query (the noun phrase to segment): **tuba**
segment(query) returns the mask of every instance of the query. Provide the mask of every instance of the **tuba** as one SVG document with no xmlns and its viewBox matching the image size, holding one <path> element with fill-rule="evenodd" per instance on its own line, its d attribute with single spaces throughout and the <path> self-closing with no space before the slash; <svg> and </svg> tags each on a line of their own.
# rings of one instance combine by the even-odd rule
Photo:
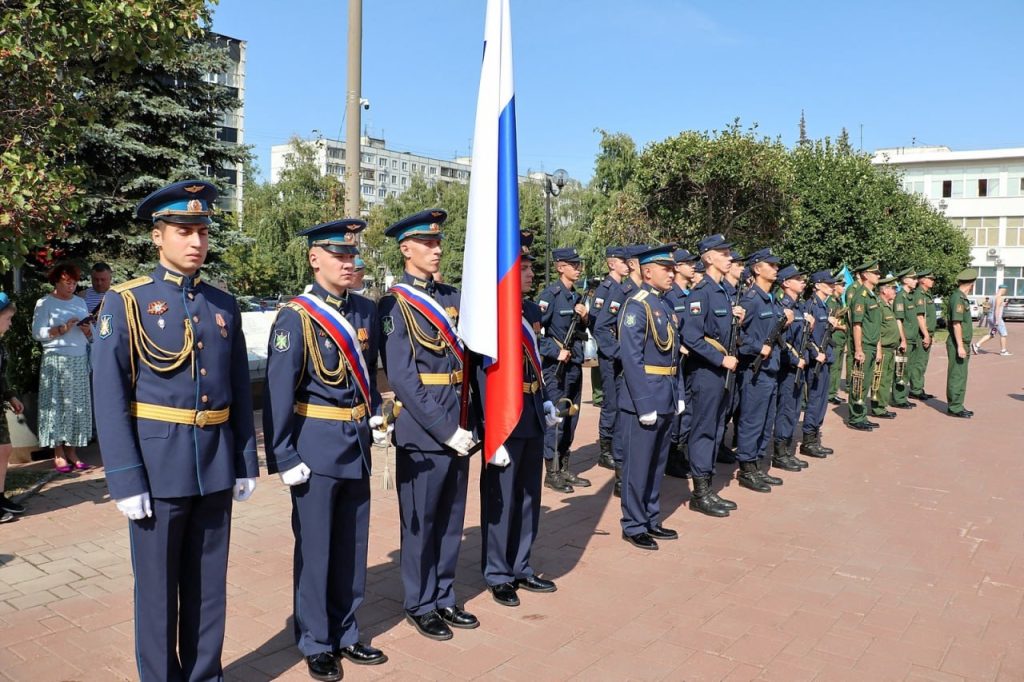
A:
<svg viewBox="0 0 1024 682">
<path fill-rule="evenodd" d="M 883 354 L 876 358 L 873 369 L 873 373 L 871 385 L 871 399 L 876 402 L 879 400 L 879 390 L 881 386 L 883 371 L 884 349 Z"/>
<path fill-rule="evenodd" d="M 906 353 L 906 349 L 901 347 L 896 351 L 894 362 L 894 380 L 895 386 L 901 390 L 905 387 L 905 380 L 906 368 L 908 359 Z"/>
<path fill-rule="evenodd" d="M 863 362 L 854 360 L 852 365 L 851 382 L 849 393 L 852 403 L 859 406 L 864 404 L 864 378 Z"/>
</svg>

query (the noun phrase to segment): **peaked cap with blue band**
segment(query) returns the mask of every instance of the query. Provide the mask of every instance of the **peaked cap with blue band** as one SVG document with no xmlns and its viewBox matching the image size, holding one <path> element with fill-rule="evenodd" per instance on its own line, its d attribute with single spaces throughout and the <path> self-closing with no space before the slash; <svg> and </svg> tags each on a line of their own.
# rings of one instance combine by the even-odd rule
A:
<svg viewBox="0 0 1024 682">
<path fill-rule="evenodd" d="M 306 237 L 309 248 L 320 247 L 332 253 L 341 254 L 359 254 L 356 235 L 367 228 L 367 223 L 361 219 L 353 218 L 346 218 L 324 223 L 300 231 L 299 236 Z"/>
<path fill-rule="evenodd" d="M 396 239 L 399 243 L 408 238 L 437 239 L 443 239 L 441 228 L 447 217 L 447 212 L 441 209 L 428 209 L 407 217 L 393 224 L 386 228 L 385 235 Z"/>
<path fill-rule="evenodd" d="M 653 247 L 637 255 L 637 257 L 641 265 L 652 264 L 657 264 L 674 266 L 675 260 L 673 256 L 673 252 L 677 245 L 671 243 Z"/>
<path fill-rule="evenodd" d="M 177 224 L 202 224 L 207 225 L 211 224 L 212 205 L 218 196 L 218 190 L 212 183 L 198 180 L 187 180 L 172 184 L 152 192 L 139 203 L 136 209 L 136 216 L 138 220 L 155 222 L 160 221 Z"/>
</svg>

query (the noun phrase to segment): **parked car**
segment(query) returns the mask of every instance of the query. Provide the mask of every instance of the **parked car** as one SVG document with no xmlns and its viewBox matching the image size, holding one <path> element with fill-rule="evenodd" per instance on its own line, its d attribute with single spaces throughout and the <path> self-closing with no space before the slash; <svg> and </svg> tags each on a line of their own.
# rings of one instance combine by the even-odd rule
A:
<svg viewBox="0 0 1024 682">
<path fill-rule="evenodd" d="M 936 297 L 933 301 L 933 305 L 935 306 L 936 316 L 936 329 L 942 329 L 946 328 L 946 323 L 943 312 L 943 303 L 941 297 Z"/>
<path fill-rule="evenodd" d="M 1004 306 L 1003 317 L 1004 321 L 1020 321 L 1024 320 L 1024 297 L 1006 297 Z"/>
</svg>

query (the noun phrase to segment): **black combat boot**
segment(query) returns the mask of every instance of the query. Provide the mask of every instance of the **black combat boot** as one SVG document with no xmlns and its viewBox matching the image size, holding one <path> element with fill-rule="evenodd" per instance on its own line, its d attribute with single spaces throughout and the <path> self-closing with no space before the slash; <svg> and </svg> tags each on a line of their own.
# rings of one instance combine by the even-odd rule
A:
<svg viewBox="0 0 1024 682">
<path fill-rule="evenodd" d="M 739 471 L 737 475 L 737 481 L 742 486 L 755 491 L 765 493 L 771 492 L 771 488 L 762 478 L 762 474 L 758 468 L 756 461 L 741 461 L 739 464 Z"/>
<path fill-rule="evenodd" d="M 816 434 L 813 432 L 804 432 L 800 448 L 800 453 L 807 456 L 818 458 L 823 458 L 827 457 L 828 453 L 821 449 L 818 443 Z"/>
<path fill-rule="evenodd" d="M 713 481 L 709 485 L 709 491 L 708 496 L 717 505 L 729 511 L 736 510 L 737 508 L 737 504 L 730 500 L 720 497 L 713 487 Z"/>
<path fill-rule="evenodd" d="M 785 482 L 780 478 L 767 473 L 770 471 L 770 466 L 766 466 L 764 471 L 761 470 L 760 465 L 760 459 L 755 463 L 755 467 L 759 471 L 762 482 L 763 482 L 771 486 L 781 486 Z"/>
<path fill-rule="evenodd" d="M 560 453 L 558 458 L 560 463 L 560 472 L 564 481 L 572 486 L 584 488 L 591 486 L 591 482 L 587 479 L 578 476 L 572 473 L 569 469 L 569 461 L 570 457 L 567 451 L 566 453 Z"/>
<path fill-rule="evenodd" d="M 678 478 L 690 478 L 687 448 L 687 443 L 671 443 L 666 465 L 665 475 Z"/>
<path fill-rule="evenodd" d="M 820 429 L 814 431 L 815 442 L 819 449 L 824 452 L 828 455 L 834 454 L 834 449 L 827 447 L 822 445 L 821 440 L 821 433 Z"/>
<path fill-rule="evenodd" d="M 788 442 L 776 440 L 773 443 L 773 453 L 771 459 L 771 466 L 775 468 L 779 468 L 786 471 L 795 472 L 801 471 L 801 467 L 794 461 L 789 454 L 788 447 Z"/>
<path fill-rule="evenodd" d="M 622 482 L 622 469 L 621 465 L 616 464 L 614 471 L 615 479 L 613 489 L 613 495 L 621 498 Z"/>
<path fill-rule="evenodd" d="M 549 460 L 545 460 L 546 472 L 544 483 L 545 486 L 561 493 L 571 493 L 575 491 L 572 486 L 565 482 L 559 469 L 558 459 L 554 459 Z"/>
<path fill-rule="evenodd" d="M 809 463 L 806 461 L 796 457 L 796 447 L 794 442 L 791 440 L 786 442 L 786 449 L 789 459 L 796 463 L 801 469 L 805 469 L 809 467 Z"/>
<path fill-rule="evenodd" d="M 693 476 L 693 492 L 691 496 L 690 505 L 691 510 L 697 511 L 713 517 L 726 517 L 730 515 L 729 510 L 715 502 L 711 496 L 711 477 L 699 477 Z"/>
<path fill-rule="evenodd" d="M 597 464 L 602 468 L 611 469 L 615 469 L 614 459 L 612 453 L 612 440 L 609 438 L 599 438 L 599 444 L 600 452 Z"/>
</svg>

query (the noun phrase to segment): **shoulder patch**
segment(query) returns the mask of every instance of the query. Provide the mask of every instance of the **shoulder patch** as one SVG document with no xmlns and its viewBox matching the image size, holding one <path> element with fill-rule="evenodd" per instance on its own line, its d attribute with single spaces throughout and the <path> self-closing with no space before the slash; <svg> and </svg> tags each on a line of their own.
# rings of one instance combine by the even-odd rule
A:
<svg viewBox="0 0 1024 682">
<path fill-rule="evenodd" d="M 543 312 L 545 312 L 549 306 L 549 302 L 547 300 L 541 299 L 538 303 L 539 308 Z"/>
<path fill-rule="evenodd" d="M 624 324 L 628 327 L 634 327 L 636 324 L 636 315 L 633 313 L 626 313 L 624 317 Z"/>
<path fill-rule="evenodd" d="M 697 300 L 699 301 L 694 301 L 689 304 L 689 310 L 691 315 L 700 315 L 702 311 L 701 301 Z"/>
<path fill-rule="evenodd" d="M 596 310 L 600 310 L 604 303 L 604 298 L 595 298 L 594 305 L 594 309 Z"/>
<path fill-rule="evenodd" d="M 381 329 L 385 336 L 389 336 L 394 330 L 394 320 L 392 316 L 388 315 L 381 318 Z"/>
<path fill-rule="evenodd" d="M 149 276 L 143 276 L 112 286 L 111 290 L 119 293 L 153 282 L 152 278 Z"/>
<path fill-rule="evenodd" d="M 276 352 L 287 352 L 290 348 L 290 331 L 288 330 L 280 329 L 275 331 L 273 339 L 273 345 Z"/>
<path fill-rule="evenodd" d="M 616 314 L 621 306 L 621 302 L 613 300 L 608 307 L 612 315 Z"/>
<path fill-rule="evenodd" d="M 100 315 L 99 322 L 99 338 L 108 338 L 112 333 L 112 315 L 108 314 Z"/>
</svg>

